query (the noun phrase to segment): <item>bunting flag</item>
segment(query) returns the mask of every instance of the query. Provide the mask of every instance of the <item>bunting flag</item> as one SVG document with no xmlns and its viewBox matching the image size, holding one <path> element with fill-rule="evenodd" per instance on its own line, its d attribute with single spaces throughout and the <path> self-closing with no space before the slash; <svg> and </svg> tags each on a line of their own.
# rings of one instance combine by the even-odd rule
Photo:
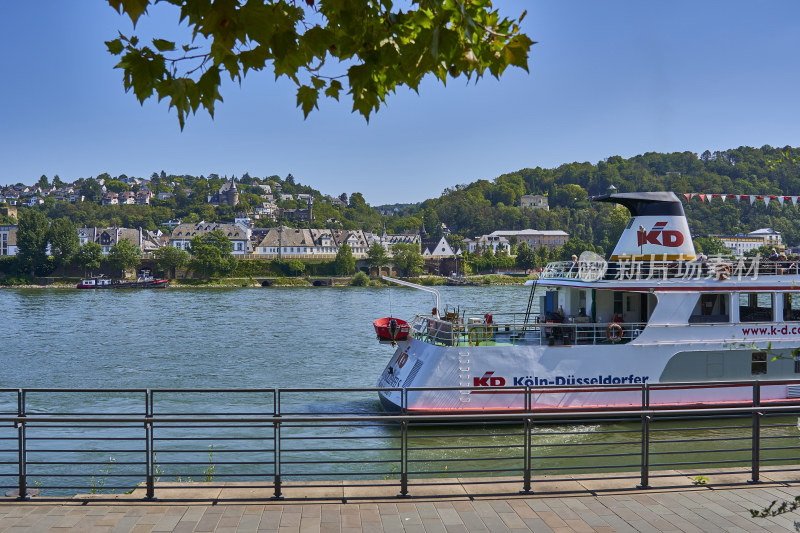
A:
<svg viewBox="0 0 800 533">
<path fill-rule="evenodd" d="M 699 197 L 701 203 L 710 203 L 716 198 L 720 198 L 723 203 L 728 199 L 735 199 L 736 201 L 749 200 L 750 206 L 754 205 L 756 200 L 763 200 L 766 207 L 772 200 L 777 201 L 782 207 L 790 201 L 795 207 L 800 199 L 800 195 L 796 196 L 760 195 L 743 195 L 733 194 L 711 193 L 683 193 L 681 194 L 686 199 L 687 204 L 695 197 Z"/>
</svg>

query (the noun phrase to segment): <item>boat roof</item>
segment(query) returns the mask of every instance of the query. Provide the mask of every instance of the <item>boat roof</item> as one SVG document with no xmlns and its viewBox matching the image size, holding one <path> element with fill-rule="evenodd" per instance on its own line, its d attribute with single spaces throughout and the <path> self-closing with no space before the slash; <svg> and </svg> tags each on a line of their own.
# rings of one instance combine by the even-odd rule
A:
<svg viewBox="0 0 800 533">
<path fill-rule="evenodd" d="M 637 192 L 635 193 L 622 193 L 610 194 L 593 197 L 591 201 L 616 203 L 625 207 L 631 212 L 631 216 L 635 217 L 642 216 L 684 216 L 683 206 L 678 197 L 672 192 Z"/>
<path fill-rule="evenodd" d="M 620 261 L 607 263 L 603 260 L 593 262 L 567 261 L 548 264 L 537 281 L 537 285 L 573 287 L 607 290 L 622 290 L 638 292 L 689 291 L 737 292 L 746 290 L 759 291 L 800 291 L 800 264 L 778 261 L 763 261 L 756 258 L 751 260 L 725 261 Z"/>
</svg>

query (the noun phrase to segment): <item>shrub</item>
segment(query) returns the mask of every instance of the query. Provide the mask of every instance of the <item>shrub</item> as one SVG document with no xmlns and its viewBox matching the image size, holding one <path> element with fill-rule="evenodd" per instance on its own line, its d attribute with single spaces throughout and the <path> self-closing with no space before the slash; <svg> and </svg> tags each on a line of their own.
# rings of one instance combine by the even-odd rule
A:
<svg viewBox="0 0 800 533">
<path fill-rule="evenodd" d="M 350 286 L 358 286 L 362 287 L 370 285 L 370 279 L 368 275 L 361 271 L 357 272 L 351 279 Z"/>
</svg>

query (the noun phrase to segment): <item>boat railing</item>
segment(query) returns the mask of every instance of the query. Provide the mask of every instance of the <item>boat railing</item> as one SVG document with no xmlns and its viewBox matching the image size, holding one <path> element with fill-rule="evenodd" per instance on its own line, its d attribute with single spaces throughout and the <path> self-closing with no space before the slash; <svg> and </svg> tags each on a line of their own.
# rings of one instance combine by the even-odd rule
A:
<svg viewBox="0 0 800 533">
<path fill-rule="evenodd" d="M 648 324 L 644 322 L 627 323 L 621 322 L 589 322 L 587 317 L 576 317 L 567 322 L 547 321 L 525 322 L 523 313 L 515 313 L 507 315 L 486 315 L 482 317 L 464 317 L 453 320 L 445 320 L 429 315 L 418 315 L 412 322 L 411 335 L 418 340 L 432 344 L 446 346 L 494 346 L 528 344 L 558 346 L 612 344 L 624 344 L 637 339 Z"/>
<path fill-rule="evenodd" d="M 763 259 L 758 257 L 733 259 L 721 257 L 715 257 L 708 259 L 684 260 L 649 260 L 625 259 L 609 262 L 564 261 L 549 263 L 539 275 L 539 279 L 578 279 L 586 281 L 607 280 L 687 279 L 718 279 L 723 280 L 731 278 L 739 279 L 750 278 L 755 279 L 760 276 L 773 276 L 800 275 L 800 261 Z"/>
</svg>

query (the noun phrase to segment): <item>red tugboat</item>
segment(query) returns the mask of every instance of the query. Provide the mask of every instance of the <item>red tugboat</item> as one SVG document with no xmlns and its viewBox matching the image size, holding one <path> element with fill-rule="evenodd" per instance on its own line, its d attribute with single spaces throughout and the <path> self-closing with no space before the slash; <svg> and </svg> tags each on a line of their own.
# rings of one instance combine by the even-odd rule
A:
<svg viewBox="0 0 800 533">
<path fill-rule="evenodd" d="M 408 337 L 410 330 L 409 324 L 402 319 L 390 317 L 385 317 L 374 320 L 373 323 L 376 333 L 380 341 L 385 341 L 394 342 L 404 340 Z"/>
</svg>

